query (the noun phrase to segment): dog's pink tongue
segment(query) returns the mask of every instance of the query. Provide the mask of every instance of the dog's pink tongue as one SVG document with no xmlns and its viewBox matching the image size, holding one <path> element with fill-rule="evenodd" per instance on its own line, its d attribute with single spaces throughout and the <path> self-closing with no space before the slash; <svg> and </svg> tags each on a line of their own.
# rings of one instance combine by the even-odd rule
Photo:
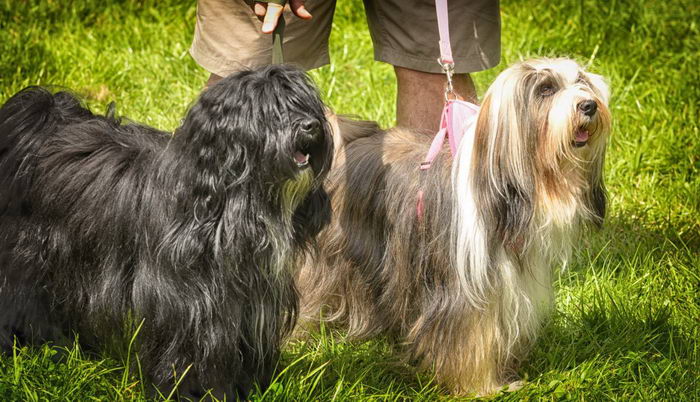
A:
<svg viewBox="0 0 700 402">
<path fill-rule="evenodd" d="M 588 141 L 589 137 L 589 134 L 588 130 L 582 129 L 578 129 L 575 136 L 575 141 L 578 142 L 584 142 Z"/>
<path fill-rule="evenodd" d="M 308 154 L 304 154 L 298 151 L 296 151 L 294 155 L 295 162 L 299 165 L 306 165 L 308 162 L 309 156 Z"/>
</svg>

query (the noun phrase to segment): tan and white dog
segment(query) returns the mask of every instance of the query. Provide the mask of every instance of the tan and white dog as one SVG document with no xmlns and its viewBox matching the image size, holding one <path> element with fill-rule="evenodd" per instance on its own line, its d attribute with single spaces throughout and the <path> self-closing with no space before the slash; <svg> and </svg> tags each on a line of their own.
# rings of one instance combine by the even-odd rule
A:
<svg viewBox="0 0 700 402">
<path fill-rule="evenodd" d="M 302 298 L 302 324 L 323 321 L 341 324 L 351 337 L 393 336 L 404 345 L 408 359 L 435 373 L 437 380 L 455 393 L 491 394 L 516 379 L 515 370 L 534 341 L 553 301 L 552 271 L 564 266 L 585 227 L 602 225 L 607 201 L 602 172 L 611 119 L 608 107 L 609 90 L 603 79 L 568 59 L 534 59 L 515 64 L 500 74 L 485 95 L 475 126 L 464 137 L 453 159 L 446 145 L 428 171 L 417 169 L 431 144 L 431 137 L 399 128 L 383 131 L 372 123 L 338 119 L 335 162 L 327 183 L 333 206 L 333 223 L 319 235 L 320 254 L 308 258 L 296 281 Z M 417 197 L 422 192 L 422 213 L 416 213 Z"/>
</svg>

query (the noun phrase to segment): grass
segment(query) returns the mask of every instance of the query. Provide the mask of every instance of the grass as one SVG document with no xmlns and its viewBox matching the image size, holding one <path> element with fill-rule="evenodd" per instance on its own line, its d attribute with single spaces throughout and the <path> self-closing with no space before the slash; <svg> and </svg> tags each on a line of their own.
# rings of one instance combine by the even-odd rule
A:
<svg viewBox="0 0 700 402">
<path fill-rule="evenodd" d="M 605 175 L 611 197 L 610 213 L 604 229 L 582 245 L 571 267 L 558 275 L 556 311 L 519 374 L 529 382 L 521 391 L 497 397 L 503 400 L 700 400 L 700 177 L 700 130 L 698 122 L 700 99 L 700 5 L 692 1 L 649 2 L 641 0 L 544 2 L 531 0 L 503 0 L 502 62 L 497 68 L 474 75 L 480 94 L 504 67 L 522 58 L 537 56 L 569 56 L 591 65 L 591 69 L 609 78 L 614 93 L 611 104 L 614 122 Z M 55 84 L 77 89 L 95 110 L 104 110 L 108 102 L 117 101 L 119 113 L 160 128 L 173 130 L 208 76 L 186 53 L 191 40 L 195 10 L 193 1 L 159 0 L 143 1 L 89 0 L 78 2 L 0 0 L 0 102 L 28 84 Z M 380 339 L 359 344 L 343 340 L 342 334 L 321 333 L 308 341 L 292 343 L 285 350 L 278 377 L 266 392 L 253 394 L 251 400 L 420 400 L 451 399 L 424 373 L 418 373 L 396 360 L 389 344 Z M 56 350 L 46 347 L 16 349 L 14 355 L 0 358 L 0 400 L 146 400 L 138 374 L 126 372 L 121 362 L 84 356 L 77 348 L 62 350 L 63 358 L 55 359 Z M 339 1 L 331 40 L 332 64 L 311 73 L 328 104 L 338 111 L 377 120 L 384 126 L 393 125 L 395 84 L 391 67 L 372 61 L 371 45 L 359 0 Z"/>
</svg>

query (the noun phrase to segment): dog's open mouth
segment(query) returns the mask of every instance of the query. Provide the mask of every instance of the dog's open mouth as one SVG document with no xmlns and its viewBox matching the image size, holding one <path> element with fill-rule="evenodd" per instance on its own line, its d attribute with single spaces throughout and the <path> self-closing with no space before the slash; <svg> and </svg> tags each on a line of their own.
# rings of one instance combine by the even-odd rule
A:
<svg viewBox="0 0 700 402">
<path fill-rule="evenodd" d="M 582 126 L 577 129 L 575 133 L 573 143 L 574 147 L 578 147 L 577 148 L 585 146 L 588 142 L 590 135 L 588 128 L 584 126 Z"/>
<path fill-rule="evenodd" d="M 309 162 L 309 154 L 302 151 L 297 150 L 294 154 L 294 159 L 298 167 L 301 168 L 308 166 Z"/>
</svg>

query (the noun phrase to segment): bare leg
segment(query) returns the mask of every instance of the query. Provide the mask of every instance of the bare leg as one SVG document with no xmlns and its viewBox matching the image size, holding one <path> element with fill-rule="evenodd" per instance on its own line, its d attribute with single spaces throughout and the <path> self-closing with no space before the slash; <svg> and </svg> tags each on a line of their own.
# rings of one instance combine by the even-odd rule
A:
<svg viewBox="0 0 700 402">
<path fill-rule="evenodd" d="M 413 129 L 426 130 L 432 133 L 438 130 L 441 111 L 444 104 L 444 93 L 446 80 L 444 74 L 428 73 L 395 66 L 395 72 L 397 79 L 397 125 Z M 458 74 L 453 77 L 454 88 L 460 99 L 475 103 L 477 103 L 475 87 L 469 74 Z"/>
<path fill-rule="evenodd" d="M 207 88 L 215 84 L 224 78 L 220 76 L 213 73 L 211 73 L 209 78 L 205 86 L 205 88 Z"/>
</svg>

